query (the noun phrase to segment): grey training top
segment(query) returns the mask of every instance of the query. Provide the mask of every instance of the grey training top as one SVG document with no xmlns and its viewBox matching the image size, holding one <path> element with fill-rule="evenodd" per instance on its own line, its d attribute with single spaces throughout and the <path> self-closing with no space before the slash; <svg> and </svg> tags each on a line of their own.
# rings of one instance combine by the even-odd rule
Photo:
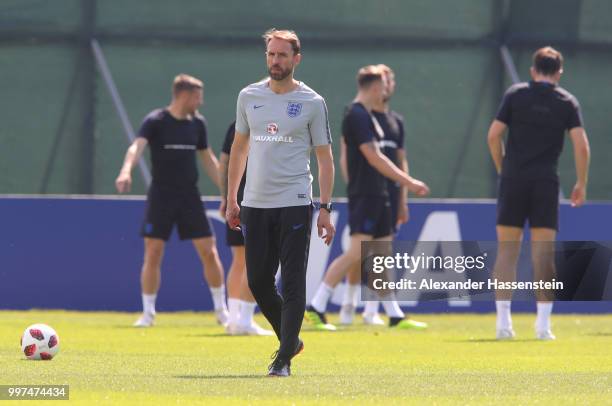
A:
<svg viewBox="0 0 612 406">
<path fill-rule="evenodd" d="M 295 90 L 284 94 L 276 94 L 269 88 L 269 80 L 249 85 L 240 92 L 237 103 L 236 132 L 250 136 L 247 169 L 248 174 L 242 205 L 255 208 L 271 208 L 310 205 L 312 201 L 312 175 L 310 169 L 310 155 L 312 147 L 331 144 L 331 138 L 326 104 L 322 97 L 300 81 Z"/>
</svg>

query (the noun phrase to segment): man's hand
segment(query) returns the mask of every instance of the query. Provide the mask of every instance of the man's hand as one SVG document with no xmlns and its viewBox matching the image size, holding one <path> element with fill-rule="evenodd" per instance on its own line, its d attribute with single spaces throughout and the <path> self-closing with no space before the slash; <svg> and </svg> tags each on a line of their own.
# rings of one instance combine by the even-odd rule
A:
<svg viewBox="0 0 612 406">
<path fill-rule="evenodd" d="M 148 142 L 144 136 L 140 136 L 135 139 L 127 150 L 119 175 L 114 183 L 119 193 L 130 192 L 132 182 L 131 173 L 133 167 L 139 160 Z"/>
<path fill-rule="evenodd" d="M 414 193 L 419 196 L 425 196 L 429 194 L 430 190 L 428 186 L 423 182 L 417 179 L 411 178 L 411 182 L 407 185 L 405 186 L 409 189 L 408 190 Z"/>
<path fill-rule="evenodd" d="M 576 183 L 571 194 L 571 206 L 574 207 L 579 207 L 583 205 L 586 199 L 586 187 L 580 183 Z"/>
<path fill-rule="evenodd" d="M 317 221 L 318 236 L 323 239 L 325 244 L 329 246 L 332 242 L 336 231 L 334 226 L 331 222 L 330 217 L 330 213 L 324 209 L 319 209 L 319 215 Z M 325 230 L 325 234 L 323 233 Z"/>
<path fill-rule="evenodd" d="M 225 217 L 229 226 L 233 230 L 240 230 L 240 208 L 237 201 L 228 201 L 226 210 L 225 211 Z"/>
<path fill-rule="evenodd" d="M 116 188 L 119 193 L 122 193 L 129 192 L 131 188 L 132 179 L 131 178 L 131 173 L 121 172 L 117 178 L 115 182 Z"/>
<path fill-rule="evenodd" d="M 409 220 L 409 209 L 406 203 L 401 203 L 398 207 L 397 221 L 397 225 L 401 225 L 407 223 Z"/>
</svg>

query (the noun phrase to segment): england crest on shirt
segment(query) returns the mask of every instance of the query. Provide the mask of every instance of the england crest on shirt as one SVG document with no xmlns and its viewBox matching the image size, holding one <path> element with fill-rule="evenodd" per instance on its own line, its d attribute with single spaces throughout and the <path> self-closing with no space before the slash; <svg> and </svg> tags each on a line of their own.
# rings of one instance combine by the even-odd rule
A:
<svg viewBox="0 0 612 406">
<path fill-rule="evenodd" d="M 287 109 L 287 114 L 290 118 L 294 118 L 300 115 L 302 110 L 302 103 L 294 102 L 288 102 Z"/>
</svg>

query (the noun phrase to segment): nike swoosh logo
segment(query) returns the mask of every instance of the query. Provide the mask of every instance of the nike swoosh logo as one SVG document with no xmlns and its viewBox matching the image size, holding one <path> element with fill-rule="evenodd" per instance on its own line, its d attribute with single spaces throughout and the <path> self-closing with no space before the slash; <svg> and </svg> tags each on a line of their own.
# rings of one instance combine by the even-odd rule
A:
<svg viewBox="0 0 612 406">
<path fill-rule="evenodd" d="M 254 105 L 253 108 L 256 109 L 263 107 L 265 105 Z"/>
<path fill-rule="evenodd" d="M 302 228 L 304 224 L 296 224 L 298 225 L 294 225 L 292 226 L 293 230 L 297 230 L 301 228 L 301 226 Z"/>
</svg>

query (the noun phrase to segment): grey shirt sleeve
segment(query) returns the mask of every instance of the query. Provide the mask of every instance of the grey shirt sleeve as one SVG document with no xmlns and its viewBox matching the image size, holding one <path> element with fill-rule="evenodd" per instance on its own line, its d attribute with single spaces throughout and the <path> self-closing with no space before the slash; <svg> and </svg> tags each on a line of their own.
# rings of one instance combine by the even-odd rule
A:
<svg viewBox="0 0 612 406">
<path fill-rule="evenodd" d="M 236 131 L 244 135 L 248 135 L 250 131 L 246 113 L 245 102 L 245 94 L 242 90 L 239 95 L 237 100 L 236 115 L 236 122 L 235 127 Z"/>
<path fill-rule="evenodd" d="M 310 122 L 310 126 L 309 126 L 312 143 L 313 146 L 327 145 L 332 143 L 328 119 L 328 113 L 326 103 L 322 97 L 314 100 L 315 106 L 313 116 Z"/>
</svg>

